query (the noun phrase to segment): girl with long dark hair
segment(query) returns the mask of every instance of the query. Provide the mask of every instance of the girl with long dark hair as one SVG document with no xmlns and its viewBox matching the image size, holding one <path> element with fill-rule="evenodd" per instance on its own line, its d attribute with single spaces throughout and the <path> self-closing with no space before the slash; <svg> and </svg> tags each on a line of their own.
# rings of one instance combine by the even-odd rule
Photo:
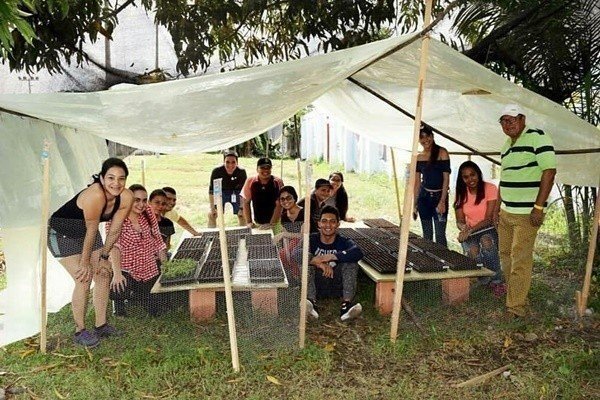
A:
<svg viewBox="0 0 600 400">
<path fill-rule="evenodd" d="M 282 209 L 280 222 L 281 222 L 282 231 L 274 236 L 274 241 L 277 245 L 281 242 L 279 254 L 283 264 L 288 274 L 288 278 L 293 286 L 299 281 L 299 262 L 301 261 L 294 258 L 295 250 L 301 242 L 301 231 L 304 220 L 304 209 L 297 204 L 298 198 L 298 194 L 293 186 L 283 186 L 280 190 L 278 199 Z"/>
<path fill-rule="evenodd" d="M 424 149 L 418 154 L 416 170 L 415 192 L 415 206 L 413 212 L 413 218 L 420 217 L 424 239 L 433 240 L 435 231 L 435 242 L 447 246 L 446 231 L 448 208 L 448 199 L 449 177 L 451 173 L 449 155 L 446 149 L 435 143 L 432 129 L 424 124 L 420 129 L 419 142 Z"/>
<path fill-rule="evenodd" d="M 93 183 L 79 193 L 53 213 L 49 220 L 48 235 L 48 246 L 52 254 L 57 258 L 74 280 L 75 285 L 71 304 L 76 330 L 73 340 L 77 344 L 93 348 L 99 344 L 99 338 L 118 334 L 117 330 L 106 323 L 106 311 L 108 303 L 111 269 L 109 261 L 109 255 L 120 233 L 122 224 L 128 214 L 133 202 L 133 194 L 125 188 L 128 171 L 126 164 L 118 158 L 109 158 L 103 162 L 100 173 L 93 176 Z M 95 330 L 85 329 L 85 317 L 89 291 L 92 279 L 94 280 L 93 303 L 95 310 Z M 99 232 L 99 223 L 113 221 L 104 244 Z"/>
<path fill-rule="evenodd" d="M 498 189 L 494 184 L 484 181 L 482 172 L 478 165 L 471 161 L 465 161 L 459 168 L 456 186 L 456 199 L 454 203 L 457 225 L 460 231 L 458 238 L 466 255 L 483 263 L 485 267 L 494 271 L 495 275 L 490 279 L 480 279 L 481 284 L 489 284 L 496 296 L 503 296 L 507 290 L 502 282 L 502 275 L 497 244 L 498 240 L 497 231 L 493 224 L 493 215 L 498 199 Z"/>
<path fill-rule="evenodd" d="M 345 188 L 343 184 L 344 180 L 344 177 L 342 173 L 338 171 L 334 171 L 329 176 L 329 180 L 333 188 L 332 193 L 330 199 L 326 203 L 335 207 L 338 209 L 340 215 L 340 219 L 349 222 L 353 222 L 356 220 L 354 218 L 347 215 L 349 204 L 348 195 Z"/>
</svg>

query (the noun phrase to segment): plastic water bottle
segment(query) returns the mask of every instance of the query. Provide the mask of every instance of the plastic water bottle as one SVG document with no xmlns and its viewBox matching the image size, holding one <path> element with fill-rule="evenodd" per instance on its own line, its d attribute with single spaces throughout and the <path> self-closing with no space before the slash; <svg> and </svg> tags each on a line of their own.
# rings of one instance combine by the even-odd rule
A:
<svg viewBox="0 0 600 400">
<path fill-rule="evenodd" d="M 440 222 L 446 222 L 446 215 L 443 213 L 441 213 L 437 212 L 438 220 Z"/>
</svg>

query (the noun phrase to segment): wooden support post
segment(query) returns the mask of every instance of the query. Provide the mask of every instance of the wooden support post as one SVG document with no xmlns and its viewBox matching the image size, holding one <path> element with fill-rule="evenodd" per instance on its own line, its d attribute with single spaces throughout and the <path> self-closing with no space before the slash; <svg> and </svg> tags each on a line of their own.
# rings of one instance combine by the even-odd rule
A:
<svg viewBox="0 0 600 400">
<path fill-rule="evenodd" d="M 593 222 L 591 229 L 592 229 L 589 245 L 586 266 L 586 268 L 582 290 L 576 292 L 577 309 L 580 317 L 584 315 L 587 305 L 590 290 L 592 269 L 598 235 L 598 231 L 600 222 L 600 185 L 597 190 L 597 196 L 595 206 Z"/>
<path fill-rule="evenodd" d="M 141 165 L 141 182 L 142 186 L 146 187 L 146 165 L 144 156 L 142 156 Z"/>
<path fill-rule="evenodd" d="M 40 310 L 41 315 L 40 338 L 40 352 L 45 355 L 47 351 L 47 228 L 47 224 L 49 213 L 49 204 L 50 200 L 49 185 L 49 143 L 45 139 L 43 150 L 41 156 L 43 165 L 42 186 L 41 221 L 40 227 L 41 231 L 40 236 L 41 274 L 40 281 L 41 288 L 40 289 L 41 293 Z"/>
<path fill-rule="evenodd" d="M 217 218 L 219 230 L 219 235 L 223 272 L 228 322 L 232 363 L 234 371 L 238 372 L 240 371 L 238 351 L 237 340 L 232 292 L 231 277 L 228 252 L 225 229 L 225 225 L 223 213 L 222 192 L 222 178 L 213 181 L 215 203 L 217 206 Z"/>
<path fill-rule="evenodd" d="M 417 147 L 422 114 L 423 89 L 427 70 L 429 39 L 429 34 L 422 38 L 420 67 L 419 74 L 416 108 L 413 130 L 413 142 L 410 169 L 410 175 L 407 190 L 405 190 L 402 221 L 400 228 L 401 232 L 400 237 L 399 253 L 396 276 L 396 289 L 394 295 L 394 305 L 392 313 L 390 336 L 391 341 L 395 342 L 397 338 L 400 314 L 407 252 L 411 212 L 414 199 L 414 193 L 417 153 Z M 424 26 L 428 26 L 431 20 L 432 0 L 427 0 L 424 19 Z"/>
<path fill-rule="evenodd" d="M 301 197 L 302 197 L 302 182 L 301 165 L 301 161 L 298 157 L 298 159 L 296 159 L 297 172 L 298 184 L 298 196 Z"/>
<path fill-rule="evenodd" d="M 310 196 L 310 164 L 306 161 L 305 176 L 306 180 L 305 197 L 304 222 L 302 227 L 303 237 L 302 258 L 301 281 L 300 309 L 299 332 L 299 347 L 304 349 L 305 343 L 306 317 L 306 305 L 308 280 L 309 246 L 311 205 Z"/>
<path fill-rule="evenodd" d="M 400 223 L 402 220 L 402 215 L 400 198 L 397 171 L 395 159 L 395 154 L 394 150 L 391 146 L 390 148 L 391 156 L 392 161 L 393 175 L 395 189 L 396 195 L 398 214 Z"/>
<path fill-rule="evenodd" d="M 280 171 L 280 177 L 283 181 L 284 167 L 284 161 L 283 152 L 281 156 Z"/>
</svg>

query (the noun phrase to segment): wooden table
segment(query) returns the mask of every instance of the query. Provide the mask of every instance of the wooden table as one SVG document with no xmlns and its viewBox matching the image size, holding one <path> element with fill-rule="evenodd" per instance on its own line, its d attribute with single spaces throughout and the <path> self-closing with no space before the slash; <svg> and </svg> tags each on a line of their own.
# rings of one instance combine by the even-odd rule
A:
<svg viewBox="0 0 600 400">
<path fill-rule="evenodd" d="M 482 268 L 478 270 L 459 271 L 449 270 L 445 272 L 421 273 L 414 270 L 404 275 L 404 282 L 410 282 L 428 280 L 442 280 L 442 300 L 444 304 L 455 305 L 468 301 L 470 288 L 470 278 L 488 276 L 493 276 L 494 272 L 486 268 Z M 376 283 L 375 306 L 382 315 L 388 315 L 392 313 L 396 274 L 381 274 L 362 259 L 359 263 L 360 268 Z"/>
<path fill-rule="evenodd" d="M 247 254 L 245 246 L 245 240 L 241 239 L 238 251 L 238 256 L 234 265 L 232 273 L 232 291 L 250 291 L 253 309 L 269 314 L 278 315 L 277 289 L 282 288 L 287 288 L 289 284 L 286 275 L 283 282 L 257 284 L 251 282 L 247 260 Z M 219 291 L 224 291 L 224 282 L 204 283 L 191 283 L 187 284 L 162 286 L 159 278 L 151 290 L 151 293 L 162 293 L 186 290 L 189 291 L 189 307 L 191 320 L 195 322 L 199 322 L 211 319 L 216 315 L 216 293 Z M 272 231 L 258 231 L 254 230 L 253 233 L 269 233 Z"/>
</svg>

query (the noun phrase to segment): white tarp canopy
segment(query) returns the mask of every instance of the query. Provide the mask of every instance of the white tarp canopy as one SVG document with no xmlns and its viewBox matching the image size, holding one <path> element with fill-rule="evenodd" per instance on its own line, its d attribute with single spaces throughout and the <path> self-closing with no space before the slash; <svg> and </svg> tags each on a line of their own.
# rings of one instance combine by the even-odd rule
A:
<svg viewBox="0 0 600 400">
<path fill-rule="evenodd" d="M 281 122 L 306 105 L 313 103 L 346 124 L 351 130 L 367 135 L 378 142 L 404 149 L 411 149 L 412 120 L 347 79 L 351 76 L 409 113 L 414 114 L 420 47 L 420 41 L 416 41 L 371 64 L 376 59 L 409 40 L 411 36 L 401 36 L 350 49 L 278 64 L 144 86 L 128 86 L 114 90 L 89 93 L 56 93 L 25 95 L 0 95 L 0 107 L 9 110 L 87 132 L 134 147 L 163 152 L 199 152 L 217 150 L 245 141 Z M 591 150 L 588 154 L 559 155 L 558 182 L 594 186 L 599 184 L 600 168 L 579 168 L 597 163 L 600 145 L 600 132 L 561 106 L 523 88 L 511 83 L 438 41 L 432 39 L 424 100 L 423 121 L 480 152 L 498 152 L 505 138 L 497 122 L 500 111 L 506 103 L 517 102 L 526 110 L 528 126 L 544 129 L 554 139 L 556 151 Z M 455 145 L 448 150 L 464 150 L 463 146 Z"/>
<path fill-rule="evenodd" d="M 286 119 L 298 110 L 312 103 L 345 124 L 350 129 L 381 143 L 405 149 L 412 148 L 412 120 L 398 110 L 414 115 L 421 41 L 408 44 L 409 36 L 402 36 L 350 49 L 279 64 L 144 86 L 127 86 L 108 91 L 88 93 L 54 93 L 19 95 L 0 95 L 0 199 L 0 222 L 8 269 L 8 288 L 0 294 L 0 346 L 30 335 L 39 330 L 39 289 L 35 279 L 39 261 L 40 214 L 41 164 L 37 161 L 45 139 L 49 142 L 52 168 L 51 212 L 81 189 L 106 155 L 101 137 L 142 149 L 168 153 L 208 151 L 222 149 L 249 139 Z M 433 39 L 430 44 L 430 61 L 425 90 L 423 120 L 450 137 L 479 152 L 498 152 L 505 137 L 497 123 L 500 111 L 506 103 L 518 103 L 525 109 L 529 126 L 543 129 L 553 138 L 557 151 L 579 151 L 583 153 L 558 156 L 558 181 L 570 184 L 596 186 L 600 179 L 599 155 L 600 132 L 562 107 L 507 81 Z M 65 272 L 53 262 L 50 269 L 49 310 L 56 310 L 68 302 L 71 290 Z M 458 144 L 448 144 L 449 151 L 465 149 Z"/>
</svg>

